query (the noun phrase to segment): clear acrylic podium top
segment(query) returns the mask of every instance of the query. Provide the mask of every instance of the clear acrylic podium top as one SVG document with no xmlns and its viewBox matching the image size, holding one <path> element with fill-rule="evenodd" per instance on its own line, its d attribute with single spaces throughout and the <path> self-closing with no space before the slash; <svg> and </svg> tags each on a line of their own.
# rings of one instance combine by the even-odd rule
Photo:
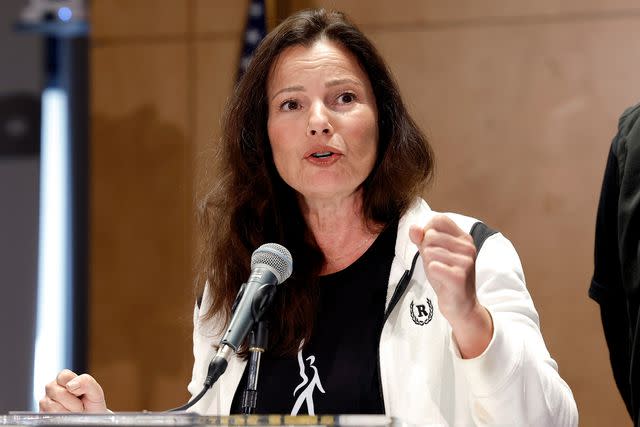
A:
<svg viewBox="0 0 640 427">
<path fill-rule="evenodd" d="M 395 418 L 382 415 L 321 415 L 317 416 L 263 415 L 202 416 L 194 413 L 163 413 L 145 412 L 102 414 L 60 414 L 17 412 L 7 415 L 0 415 L 0 426 L 312 426 L 385 427 L 409 427 L 410 425 Z"/>
</svg>

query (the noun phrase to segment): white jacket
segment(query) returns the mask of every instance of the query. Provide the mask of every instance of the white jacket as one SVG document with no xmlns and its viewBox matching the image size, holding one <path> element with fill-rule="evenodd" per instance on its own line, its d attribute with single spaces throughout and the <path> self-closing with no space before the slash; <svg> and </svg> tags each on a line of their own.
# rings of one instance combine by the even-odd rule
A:
<svg viewBox="0 0 640 427">
<path fill-rule="evenodd" d="M 393 308 L 383 327 L 379 348 L 381 382 L 386 414 L 412 424 L 431 424 L 457 426 L 576 426 L 578 422 L 577 409 L 571 390 L 558 374 L 556 362 L 551 358 L 540 332 L 538 316 L 526 287 L 519 257 L 510 242 L 498 232 L 487 239 L 478 254 L 476 262 L 476 281 L 478 300 L 490 311 L 494 325 L 494 334 L 486 350 L 475 359 L 461 359 L 448 322 L 438 311 L 437 296 L 426 278 L 420 258 L 405 293 Z M 409 269 L 417 248 L 409 239 L 409 227 L 414 224 L 425 225 L 435 214 L 423 200 L 418 200 L 400 221 L 387 293 L 387 307 L 403 273 Z M 213 346 L 221 339 L 210 332 L 217 330 L 214 319 L 208 323 L 200 320 L 200 311 L 207 312 L 208 296 L 205 291 L 201 309 L 196 308 L 194 314 L 194 365 L 192 379 L 188 387 L 193 397 L 199 393 L 205 378 L 209 362 L 215 353 Z M 229 415 L 233 396 L 242 376 L 246 362 L 234 357 L 222 377 L 192 410 L 202 414 Z M 467 232 L 477 220 L 457 214 L 446 214 Z"/>
</svg>

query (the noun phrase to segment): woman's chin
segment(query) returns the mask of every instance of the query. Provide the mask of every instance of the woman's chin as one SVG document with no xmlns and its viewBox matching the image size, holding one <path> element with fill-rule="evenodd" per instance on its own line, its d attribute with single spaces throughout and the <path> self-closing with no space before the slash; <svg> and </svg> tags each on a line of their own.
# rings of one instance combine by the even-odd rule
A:
<svg viewBox="0 0 640 427">
<path fill-rule="evenodd" d="M 311 201 L 318 200 L 316 201 L 329 200 L 338 200 L 348 198 L 356 193 L 357 193 L 359 186 L 331 185 L 324 184 L 320 185 L 307 187 L 298 191 L 306 201 Z"/>
</svg>

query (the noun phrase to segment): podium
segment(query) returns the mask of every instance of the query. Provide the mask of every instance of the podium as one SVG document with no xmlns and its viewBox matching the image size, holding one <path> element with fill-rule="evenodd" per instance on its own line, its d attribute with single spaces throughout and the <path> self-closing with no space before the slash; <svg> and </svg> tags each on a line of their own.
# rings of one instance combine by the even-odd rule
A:
<svg viewBox="0 0 640 427">
<path fill-rule="evenodd" d="M 301 416 L 281 415 L 242 415 L 220 416 L 203 416 L 193 413 L 161 413 L 147 412 L 100 414 L 72 414 L 28 413 L 11 413 L 7 415 L 0 415 L 0 426 L 137 426 L 299 426 L 338 427 L 342 426 L 355 427 L 410 427 L 410 425 L 395 418 L 382 415 L 321 415 L 317 416 L 305 415 Z"/>
</svg>

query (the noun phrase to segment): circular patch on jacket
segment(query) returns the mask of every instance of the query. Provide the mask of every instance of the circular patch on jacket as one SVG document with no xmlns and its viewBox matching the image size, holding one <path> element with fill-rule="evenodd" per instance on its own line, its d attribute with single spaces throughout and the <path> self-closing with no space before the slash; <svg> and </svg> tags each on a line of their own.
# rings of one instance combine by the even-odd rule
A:
<svg viewBox="0 0 640 427">
<path fill-rule="evenodd" d="M 414 323 L 420 326 L 426 325 L 432 320 L 433 314 L 433 306 L 431 300 L 428 298 L 426 298 L 426 304 L 416 304 L 412 301 L 410 304 L 410 314 L 412 319 Z"/>
</svg>

